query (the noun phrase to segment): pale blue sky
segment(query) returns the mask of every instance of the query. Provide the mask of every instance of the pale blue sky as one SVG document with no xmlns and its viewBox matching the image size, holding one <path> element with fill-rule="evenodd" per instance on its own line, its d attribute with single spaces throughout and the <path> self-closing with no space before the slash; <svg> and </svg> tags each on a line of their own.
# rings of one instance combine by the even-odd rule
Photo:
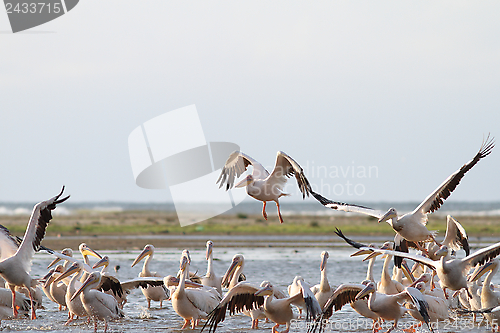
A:
<svg viewBox="0 0 500 333">
<path fill-rule="evenodd" d="M 306 169 L 313 185 L 336 188 L 338 196 L 331 192 L 330 198 L 348 201 L 395 201 L 422 200 L 447 177 L 475 155 L 486 133 L 500 138 L 500 1 L 440 1 L 237 1 L 154 1 L 82 0 L 72 11 L 53 21 L 23 33 L 11 34 L 6 12 L 0 10 L 0 103 L 2 118 L 0 125 L 0 148 L 2 171 L 0 178 L 0 201 L 40 201 L 57 193 L 63 183 L 74 201 L 162 201 L 170 199 L 168 191 L 144 190 L 135 185 L 128 155 L 127 138 L 131 131 L 144 122 L 165 112 L 192 104 L 196 104 L 207 141 L 227 141 L 239 144 L 243 151 L 268 166 L 273 165 L 277 150 L 286 151 Z M 500 146 L 471 170 L 451 196 L 451 200 L 500 201 Z M 371 177 L 347 174 L 348 167 L 378 170 Z M 344 170 L 338 177 L 316 177 L 322 168 Z M 358 187 L 358 195 L 347 193 L 347 182 Z M 297 195 L 285 200 L 300 200 Z"/>
</svg>

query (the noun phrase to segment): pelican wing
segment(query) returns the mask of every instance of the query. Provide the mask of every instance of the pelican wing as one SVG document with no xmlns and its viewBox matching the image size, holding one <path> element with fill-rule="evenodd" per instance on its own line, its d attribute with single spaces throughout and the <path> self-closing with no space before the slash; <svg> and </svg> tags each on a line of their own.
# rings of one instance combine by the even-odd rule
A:
<svg viewBox="0 0 500 333">
<path fill-rule="evenodd" d="M 413 213 L 419 212 L 423 214 L 431 213 L 439 209 L 443 203 L 455 189 L 467 172 L 483 158 L 490 154 L 494 146 L 494 138 L 490 138 L 489 134 L 488 137 L 483 142 L 479 151 L 474 158 L 465 164 L 458 170 L 451 175 L 418 206 Z"/>
<path fill-rule="evenodd" d="M 114 314 L 121 317 L 124 317 L 123 311 L 119 309 L 118 304 L 116 300 L 113 296 L 96 290 L 94 294 L 95 296 L 96 301 L 100 303 L 105 307 L 107 308 Z"/>
<path fill-rule="evenodd" d="M 315 198 L 317 200 L 323 205 L 328 208 L 341 211 L 358 213 L 368 215 L 380 219 L 384 214 L 384 212 L 366 207 L 358 205 L 339 202 L 332 201 L 315 192 L 311 191 L 311 193 Z"/>
<path fill-rule="evenodd" d="M 425 265 L 431 268 L 431 269 L 435 269 L 435 262 L 428 258 L 418 255 L 397 251 L 389 250 L 385 250 L 373 247 L 367 246 L 363 244 L 351 240 L 342 233 L 340 229 L 337 228 L 335 232 L 338 236 L 342 238 L 350 245 L 358 249 L 362 250 L 366 250 L 379 253 L 392 255 L 410 259 L 416 261 Z M 499 247 L 500 249 L 500 243 L 498 243 Z"/>
<path fill-rule="evenodd" d="M 135 278 L 130 280 L 124 281 L 120 283 L 122 288 L 123 289 L 128 291 L 129 290 L 135 289 L 141 287 L 141 288 L 145 288 L 159 286 L 163 286 L 164 289 L 167 290 L 166 286 L 164 285 L 163 278 L 161 277 L 138 277 L 140 278 Z"/>
<path fill-rule="evenodd" d="M 364 289 L 365 286 L 361 284 L 342 284 L 336 289 L 332 295 L 328 300 L 323 309 L 322 319 L 330 318 L 333 313 L 333 310 L 338 311 L 346 304 L 354 301 L 357 294 Z"/>
<path fill-rule="evenodd" d="M 479 250 L 472 254 L 460 260 L 465 264 L 464 270 L 469 270 L 469 269 L 478 265 L 482 265 L 487 262 L 496 257 L 500 254 L 500 242 L 498 242 L 480 250 Z"/>
<path fill-rule="evenodd" d="M 111 290 L 115 296 L 122 298 L 124 291 L 122 288 L 121 284 L 118 279 L 112 276 L 102 275 L 101 276 L 101 281 L 97 289 L 101 290 L 105 292 Z"/>
<path fill-rule="evenodd" d="M 193 288 L 188 288 L 190 289 L 185 289 L 186 296 L 193 305 L 200 310 L 208 314 L 218 306 L 220 299 L 214 294 L 206 290 Z"/>
<path fill-rule="evenodd" d="M 0 261 L 1 261 L 10 257 L 14 255 L 18 249 L 18 245 L 19 246 L 17 242 L 10 233 L 10 232 L 7 228 L 2 225 L 0 225 Z"/>
<path fill-rule="evenodd" d="M 233 187 L 235 178 L 239 177 L 242 173 L 246 171 L 248 166 L 252 165 L 253 169 L 252 173 L 255 179 L 263 179 L 267 177 L 269 173 L 261 164 L 249 156 L 239 151 L 234 151 L 229 157 L 226 162 L 216 183 L 220 183 L 219 188 L 226 184 L 226 191 Z"/>
<path fill-rule="evenodd" d="M 413 304 L 424 320 L 424 321 L 428 326 L 430 321 L 430 317 L 428 313 L 429 307 L 429 306 L 427 302 L 422 294 L 418 289 L 411 287 L 407 287 L 404 291 L 411 300 Z"/>
<path fill-rule="evenodd" d="M 203 331 L 208 325 L 209 333 L 215 332 L 219 323 L 225 320 L 226 311 L 229 311 L 230 315 L 241 312 L 244 310 L 253 310 L 263 305 L 264 301 L 264 296 L 255 296 L 255 294 L 260 288 L 253 285 L 247 282 L 240 282 L 226 293 L 226 294 L 219 304 L 209 313 L 207 320 L 202 330 Z"/>
<path fill-rule="evenodd" d="M 452 249 L 457 251 L 462 247 L 465 251 L 467 257 L 470 253 L 470 250 L 468 242 L 468 237 L 466 232 L 462 225 L 455 219 L 451 215 L 447 215 L 447 228 L 445 237 L 443 243 Z"/>
<path fill-rule="evenodd" d="M 293 175 L 296 179 L 300 190 L 304 198 L 310 194 L 312 190 L 308 180 L 305 176 L 303 170 L 300 166 L 295 160 L 285 153 L 281 151 L 278 151 L 274 171 L 268 176 L 267 181 L 271 184 L 276 184 L 279 189 L 282 191 L 289 177 Z"/>
<path fill-rule="evenodd" d="M 298 284 L 300 285 L 301 289 L 301 294 L 297 294 L 302 296 L 306 305 L 306 321 L 310 321 L 316 319 L 320 315 L 322 310 L 314 294 L 311 290 L 311 286 L 306 282 L 302 280 L 298 280 Z M 297 295 L 290 297 L 290 299 L 297 297 Z"/>
</svg>

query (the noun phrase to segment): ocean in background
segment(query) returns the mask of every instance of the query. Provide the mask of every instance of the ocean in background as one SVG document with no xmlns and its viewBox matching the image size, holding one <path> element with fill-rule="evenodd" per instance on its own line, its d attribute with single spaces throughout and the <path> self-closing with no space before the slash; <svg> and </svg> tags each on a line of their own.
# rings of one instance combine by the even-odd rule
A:
<svg viewBox="0 0 500 333">
<path fill-rule="evenodd" d="M 54 214 L 67 215 L 84 210 L 98 213 L 113 212 L 136 211 L 158 211 L 175 212 L 175 205 L 172 203 L 144 203 L 122 202 L 67 202 L 62 206 L 58 206 Z M 500 202 L 455 202 L 451 201 L 445 203 L 437 212 L 432 213 L 440 216 L 445 216 L 449 214 L 455 216 L 500 216 Z M 317 202 L 311 200 L 302 202 L 292 201 L 287 201 L 285 198 L 281 203 L 282 215 L 294 215 L 317 216 L 340 214 L 350 214 L 346 213 L 327 209 Z M 356 204 L 385 211 L 394 206 L 400 214 L 412 211 L 418 206 L 419 202 L 356 202 Z M 0 215 L 29 215 L 36 203 L 28 203 L 0 202 Z M 262 203 L 254 200 L 248 199 L 225 213 L 226 214 L 260 214 L 262 207 Z M 189 204 L 193 213 L 213 210 L 220 204 L 196 203 Z M 268 211 L 271 212 L 276 209 L 274 203 L 268 204 Z M 185 203 L 183 207 L 185 210 Z"/>
</svg>

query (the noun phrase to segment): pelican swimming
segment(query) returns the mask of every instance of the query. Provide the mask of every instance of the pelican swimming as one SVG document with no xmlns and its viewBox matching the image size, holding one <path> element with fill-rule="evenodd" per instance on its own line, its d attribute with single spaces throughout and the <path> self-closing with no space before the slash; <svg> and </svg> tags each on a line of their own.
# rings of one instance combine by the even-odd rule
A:
<svg viewBox="0 0 500 333">
<path fill-rule="evenodd" d="M 226 185 L 226 191 L 233 187 L 235 178 L 240 176 L 250 164 L 253 168 L 252 173 L 234 186 L 237 187 L 247 187 L 247 192 L 251 197 L 263 202 L 262 216 L 267 220 L 266 205 L 268 201 L 274 201 L 277 206 L 279 221 L 283 223 L 278 199 L 282 196 L 290 195 L 283 191 L 288 178 L 294 175 L 303 197 L 308 196 L 312 191 L 311 187 L 300 165 L 288 155 L 282 151 L 278 151 L 274 171 L 270 173 L 258 162 L 249 156 L 239 151 L 231 153 L 225 164 L 216 183 L 220 183 L 219 188 Z"/>
<path fill-rule="evenodd" d="M 213 242 L 209 239 L 206 244 L 207 249 L 206 250 L 206 259 L 208 263 L 207 271 L 204 277 L 202 277 L 201 281 L 203 285 L 214 287 L 222 296 L 222 290 L 221 285 L 222 281 L 222 277 L 216 276 L 213 267 Z"/>
<path fill-rule="evenodd" d="M 415 210 L 409 213 L 399 216 L 395 208 L 391 208 L 385 213 L 364 207 L 336 202 L 327 199 L 316 193 L 312 192 L 313 196 L 321 203 L 325 206 L 333 209 L 351 212 L 355 212 L 369 215 L 378 218 L 379 223 L 386 221 L 390 224 L 399 237 L 395 239 L 397 250 L 402 239 L 416 243 L 416 245 L 421 247 L 417 242 L 428 241 L 434 241 L 441 246 L 435 239 L 435 234 L 429 231 L 426 227 L 428 219 L 428 214 L 438 210 L 446 199 L 450 196 L 466 173 L 483 158 L 490 154 L 494 146 L 494 140 L 488 136 L 483 142 L 480 149 L 473 159 L 466 163 L 458 170 L 452 174 L 428 196 L 425 199 Z"/>
<path fill-rule="evenodd" d="M 101 272 L 92 272 L 79 289 L 75 293 L 70 300 L 71 301 L 81 294 L 81 301 L 89 317 L 91 317 L 94 321 L 94 332 L 97 332 L 97 321 L 101 320 L 105 322 L 104 332 L 107 332 L 107 321 L 117 319 L 124 317 L 123 311 L 119 308 L 118 303 L 114 297 L 94 289 L 101 283 Z"/>
<path fill-rule="evenodd" d="M 187 257 L 183 255 L 181 258 L 180 267 L 181 273 L 179 285 L 171 295 L 172 306 L 175 312 L 184 319 L 184 324 L 181 329 L 187 328 L 191 320 L 192 329 L 194 329 L 200 319 L 207 318 L 208 314 L 218 305 L 221 296 L 217 297 L 212 293 L 202 290 L 198 290 L 194 288 L 186 289 L 185 284 L 189 270 L 189 261 Z"/>
<path fill-rule="evenodd" d="M 381 249 L 364 246 L 363 244 L 355 242 L 346 237 L 338 228 L 336 234 L 352 246 L 356 248 L 371 251 L 398 256 L 410 259 L 423 264 L 435 270 L 440 280 L 440 284 L 446 296 L 446 288 L 456 291 L 462 289 L 466 289 L 468 293 L 468 286 L 465 274 L 472 268 L 480 264 L 483 264 L 496 257 L 500 254 L 500 242 L 491 245 L 461 259 L 447 259 L 449 249 L 444 244 L 436 254 L 441 260 L 435 261 L 425 257 L 408 253 Z M 473 296 L 469 294 L 469 299 Z"/>
<path fill-rule="evenodd" d="M 64 190 L 64 185 L 61 192 L 51 199 L 36 204 L 33 210 L 24 235 L 22 242 L 18 248 L 11 238 L 7 235 L 3 229 L 0 229 L 0 236 L 2 243 L 1 247 L 0 268 L 0 276 L 7 281 L 12 293 L 12 304 L 16 304 L 15 297 L 16 299 L 15 286 L 27 288 L 31 303 L 31 319 L 36 319 L 35 309 L 35 305 L 33 301 L 33 288 L 37 287 L 38 281 L 29 275 L 31 269 L 32 259 L 35 251 L 40 248 L 40 244 L 45 234 L 46 227 L 52 218 L 51 211 L 55 209 L 57 205 L 67 200 L 69 196 L 59 199 Z M 17 317 L 17 308 L 13 305 L 13 311 L 14 317 Z"/>
<path fill-rule="evenodd" d="M 154 251 L 154 245 L 149 244 L 144 247 L 142 252 L 138 255 L 130 267 L 133 267 L 144 258 L 146 258 L 142 270 L 138 276 L 141 277 L 163 277 L 158 273 L 150 271 L 149 266 L 153 257 Z M 146 298 L 148 305 L 148 310 L 151 306 L 151 300 L 160 302 L 160 309 L 162 307 L 163 300 L 169 299 L 167 293 L 163 286 L 152 287 L 150 286 L 146 288 L 141 288 L 142 292 Z"/>
</svg>

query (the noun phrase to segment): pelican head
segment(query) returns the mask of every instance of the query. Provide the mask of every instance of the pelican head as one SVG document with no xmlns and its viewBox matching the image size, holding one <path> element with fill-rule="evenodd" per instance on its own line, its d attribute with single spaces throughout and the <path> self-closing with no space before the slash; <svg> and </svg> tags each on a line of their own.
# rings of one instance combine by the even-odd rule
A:
<svg viewBox="0 0 500 333">
<path fill-rule="evenodd" d="M 102 259 L 102 256 L 92 249 L 85 243 L 81 243 L 79 247 L 79 251 L 81 252 L 82 256 L 86 257 L 86 256 L 90 255 L 95 257 L 99 259 Z"/>
<path fill-rule="evenodd" d="M 88 276 L 88 277 L 82 285 L 75 293 L 71 298 L 70 300 L 73 301 L 84 289 L 93 287 L 99 285 L 99 284 L 101 280 L 101 274 L 98 272 L 93 272 L 93 273 Z"/>
<path fill-rule="evenodd" d="M 210 240 L 208 240 L 206 244 L 207 249 L 206 252 L 206 260 L 210 260 L 209 259 L 212 254 L 213 248 L 213 242 Z"/>
<path fill-rule="evenodd" d="M 233 258 L 232 262 L 230 266 L 226 272 L 222 280 L 222 285 L 228 285 L 236 271 L 237 267 L 242 267 L 244 264 L 244 259 L 243 255 L 239 254 L 236 254 Z"/>
<path fill-rule="evenodd" d="M 365 288 L 356 295 L 355 300 L 358 300 L 365 297 L 371 293 L 377 292 L 376 291 L 376 286 L 374 282 L 370 282 Z"/>
<path fill-rule="evenodd" d="M 397 218 L 397 212 L 395 208 L 390 208 L 378 221 L 379 223 L 382 222 L 395 218 Z"/>
<path fill-rule="evenodd" d="M 499 261 L 497 260 L 492 260 L 482 266 L 481 269 L 475 271 L 473 275 L 470 278 L 470 282 L 474 282 L 478 280 L 481 276 L 485 274 L 485 273 L 494 269 L 498 269 L 499 263 Z"/>
<path fill-rule="evenodd" d="M 149 244 L 145 246 L 143 250 L 134 261 L 131 266 L 132 267 L 133 267 L 144 258 L 147 256 L 152 256 L 154 252 L 154 246 Z"/>
<path fill-rule="evenodd" d="M 182 258 L 185 257 L 187 258 L 189 264 L 191 264 L 191 260 L 189 250 L 185 249 L 182 252 L 180 261 L 182 262 Z"/>
<path fill-rule="evenodd" d="M 267 283 L 264 287 L 260 289 L 256 292 L 253 294 L 256 296 L 271 296 L 273 293 L 273 289 L 271 284 L 269 283 Z"/>
<path fill-rule="evenodd" d="M 440 247 L 440 249 L 435 252 L 435 256 L 438 257 L 444 257 L 448 255 L 449 251 L 448 247 L 445 245 L 444 245 Z"/>
<path fill-rule="evenodd" d="M 66 277 L 71 275 L 81 270 L 82 266 L 81 262 L 74 262 L 67 270 L 60 275 L 59 276 L 54 282 L 56 283 L 60 281 Z"/>
<path fill-rule="evenodd" d="M 427 273 L 424 273 L 417 279 L 412 283 L 408 286 L 411 287 L 415 287 L 416 289 L 416 285 L 421 282 L 425 284 L 431 280 L 431 274 Z"/>
<path fill-rule="evenodd" d="M 108 266 L 110 261 L 108 256 L 106 255 L 105 255 L 97 262 L 91 267 L 94 269 L 95 269 L 99 267 L 105 266 L 106 267 Z"/>
<path fill-rule="evenodd" d="M 426 292 L 425 291 L 425 284 L 424 282 L 420 282 L 416 284 L 415 287 L 418 290 L 422 293 Z"/>
<path fill-rule="evenodd" d="M 321 258 L 322 258 L 320 266 L 320 270 L 322 271 L 326 268 L 327 262 L 328 257 L 329 259 L 329 253 L 327 251 L 323 251 L 321 254 Z"/>
<path fill-rule="evenodd" d="M 180 262 L 180 269 L 183 274 L 186 270 L 188 266 L 189 262 L 188 258 L 186 256 L 182 256 Z"/>
<path fill-rule="evenodd" d="M 383 250 L 393 250 L 393 246 L 392 242 L 385 242 L 380 249 Z M 365 261 L 372 259 L 372 258 L 382 254 L 382 253 L 370 251 L 370 254 L 362 260 Z M 385 254 L 381 257 L 384 258 L 385 258 L 386 255 Z"/>
<path fill-rule="evenodd" d="M 163 280 L 166 287 L 169 288 L 173 286 L 178 286 L 180 281 L 180 279 L 171 275 L 167 275 L 169 276 L 165 276 Z M 195 282 L 193 282 L 190 280 L 185 280 L 185 287 L 190 288 L 203 288 L 203 285 Z"/>
<path fill-rule="evenodd" d="M 71 257 L 73 257 L 73 252 L 71 248 L 66 248 L 61 251 L 61 254 Z M 47 267 L 47 269 L 53 266 L 62 259 L 59 258 L 55 258 Z"/>
<path fill-rule="evenodd" d="M 239 188 L 247 186 L 253 182 L 253 176 L 251 175 L 249 175 L 243 179 L 243 180 L 239 182 L 234 186 L 237 188 Z"/>
</svg>

